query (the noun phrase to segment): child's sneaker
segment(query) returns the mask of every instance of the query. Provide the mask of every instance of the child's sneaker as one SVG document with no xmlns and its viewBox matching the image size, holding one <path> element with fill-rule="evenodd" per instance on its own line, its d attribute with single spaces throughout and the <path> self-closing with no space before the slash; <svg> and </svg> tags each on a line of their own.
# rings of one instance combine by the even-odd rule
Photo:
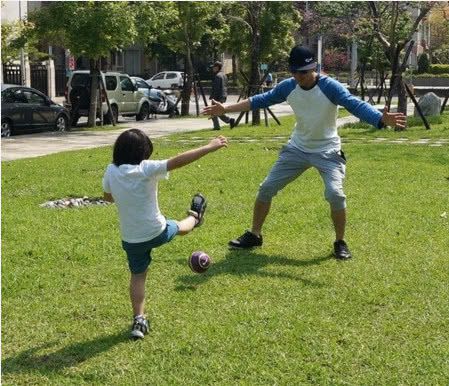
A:
<svg viewBox="0 0 449 386">
<path fill-rule="evenodd" d="M 147 334 L 149 330 L 149 324 L 145 317 L 141 315 L 139 315 L 134 317 L 134 319 L 131 332 L 131 337 L 135 339 L 143 339 L 145 334 Z"/>
<path fill-rule="evenodd" d="M 204 219 L 204 214 L 207 206 L 207 202 L 203 195 L 200 194 L 200 193 L 196 193 L 192 199 L 192 201 L 190 209 L 188 212 L 188 214 L 196 218 L 197 222 L 195 226 L 196 227 L 200 226 L 203 223 Z"/>
</svg>

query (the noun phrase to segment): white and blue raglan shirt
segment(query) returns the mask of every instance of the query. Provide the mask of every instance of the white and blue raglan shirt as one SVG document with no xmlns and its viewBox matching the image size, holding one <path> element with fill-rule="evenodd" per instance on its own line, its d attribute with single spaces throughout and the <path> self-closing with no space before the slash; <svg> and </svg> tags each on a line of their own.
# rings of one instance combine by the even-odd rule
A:
<svg viewBox="0 0 449 386">
<path fill-rule="evenodd" d="M 358 118 L 378 128 L 383 126 L 381 119 L 383 114 L 367 103 L 355 97 L 339 82 L 327 76 L 319 75 L 318 83 L 311 89 L 307 90 L 301 88 L 293 77 L 280 82 L 277 86 L 268 92 L 250 97 L 251 109 L 263 108 L 286 101 L 292 108 L 296 116 L 296 124 L 289 142 L 294 146 L 303 151 L 312 153 L 329 151 L 334 150 L 339 151 L 341 147 L 341 141 L 337 131 L 337 125 L 338 105 L 345 107 L 348 111 Z"/>
</svg>

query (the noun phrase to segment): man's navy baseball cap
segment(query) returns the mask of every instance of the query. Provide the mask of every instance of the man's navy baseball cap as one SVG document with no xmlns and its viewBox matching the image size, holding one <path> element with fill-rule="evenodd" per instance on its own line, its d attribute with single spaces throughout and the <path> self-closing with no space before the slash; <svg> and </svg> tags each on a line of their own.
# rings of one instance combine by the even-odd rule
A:
<svg viewBox="0 0 449 386">
<path fill-rule="evenodd" d="M 294 72 L 315 69 L 317 65 L 313 52 L 306 47 L 297 45 L 290 51 L 289 62 L 290 71 Z"/>
</svg>

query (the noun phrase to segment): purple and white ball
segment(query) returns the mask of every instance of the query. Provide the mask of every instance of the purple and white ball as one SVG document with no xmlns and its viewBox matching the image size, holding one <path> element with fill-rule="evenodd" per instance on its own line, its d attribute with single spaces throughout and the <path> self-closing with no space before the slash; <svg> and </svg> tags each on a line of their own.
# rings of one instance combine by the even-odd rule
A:
<svg viewBox="0 0 449 386">
<path fill-rule="evenodd" d="M 209 267 L 211 263 L 211 259 L 210 258 L 205 252 L 201 251 L 196 251 L 191 254 L 191 255 L 188 261 L 190 267 L 193 272 L 198 273 L 203 273 L 208 270 Z"/>
</svg>

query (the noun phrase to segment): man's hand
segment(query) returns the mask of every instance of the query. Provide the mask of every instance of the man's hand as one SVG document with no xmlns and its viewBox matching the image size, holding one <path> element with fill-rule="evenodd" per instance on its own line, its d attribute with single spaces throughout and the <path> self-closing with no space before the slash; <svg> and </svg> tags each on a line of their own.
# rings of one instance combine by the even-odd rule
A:
<svg viewBox="0 0 449 386">
<path fill-rule="evenodd" d="M 406 124 L 406 116 L 402 113 L 389 113 L 388 110 L 387 106 L 385 106 L 383 111 L 382 122 L 383 122 L 385 126 L 397 127 L 403 129 L 405 128 Z"/>
<path fill-rule="evenodd" d="M 219 136 L 211 140 L 207 146 L 213 151 L 217 150 L 223 147 L 227 147 L 228 145 L 228 141 L 226 137 L 222 136 Z"/>
<path fill-rule="evenodd" d="M 203 109 L 202 113 L 203 115 L 220 116 L 225 114 L 225 108 L 223 104 L 212 99 L 211 102 L 211 106 L 207 106 Z"/>
</svg>

